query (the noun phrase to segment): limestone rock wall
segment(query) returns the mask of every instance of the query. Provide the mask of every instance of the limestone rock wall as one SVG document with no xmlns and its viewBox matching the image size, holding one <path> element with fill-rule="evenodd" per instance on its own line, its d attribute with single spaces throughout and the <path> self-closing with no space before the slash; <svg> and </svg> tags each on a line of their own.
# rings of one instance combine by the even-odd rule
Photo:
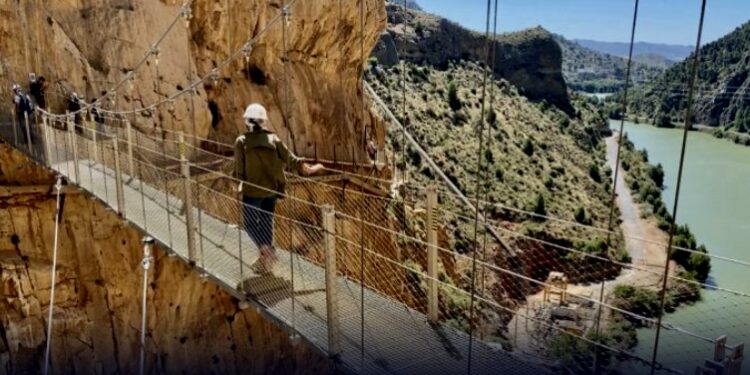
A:
<svg viewBox="0 0 750 375">
<path fill-rule="evenodd" d="M 291 17 L 285 34 L 279 22 L 259 37 L 247 62 L 242 57 L 222 71 L 217 81 L 210 80 L 200 87 L 195 98 L 195 128 L 189 96 L 185 95 L 174 103 L 132 118 L 139 130 L 151 132 L 162 128 L 195 132 L 198 136 L 231 142 L 244 127 L 241 116 L 246 105 L 253 101 L 263 102 L 270 109 L 271 126 L 302 155 L 333 158 L 333 146 L 338 145 L 337 160 L 366 159 L 365 145 L 369 139 L 383 145 L 384 127 L 363 106 L 359 80 L 363 64 L 384 27 L 386 18 L 384 0 L 341 1 L 337 0 L 295 1 L 285 0 L 194 0 L 192 7 L 192 18 L 188 27 L 181 19 L 161 43 L 158 68 L 152 59 L 137 72 L 133 90 L 126 83 L 113 101 L 104 106 L 123 110 L 149 105 L 185 87 L 189 77 L 206 76 L 233 51 L 239 50 L 249 37 L 259 35 L 285 4 L 290 4 Z M 28 71 L 46 76 L 50 84 L 49 100 L 54 111 L 59 112 L 65 109 L 61 93 L 75 91 L 90 99 L 99 96 L 131 70 L 179 12 L 180 0 L 0 0 L 0 83 L 4 88 L 14 81 L 25 84 Z M 360 19 L 360 2 L 365 8 L 364 24 Z M 284 49 L 288 50 L 288 64 L 283 64 Z"/>
<path fill-rule="evenodd" d="M 141 235 L 97 202 L 82 194 L 69 194 L 65 199 L 59 239 L 59 266 L 57 274 L 55 316 L 52 343 L 55 374 L 129 374 L 138 372 L 141 283 Z M 334 369 L 329 361 L 302 343 L 293 344 L 285 333 L 251 309 L 239 310 L 236 299 L 214 285 L 201 279 L 182 262 L 157 249 L 148 290 L 147 366 L 151 373 L 182 374 L 257 374 L 274 373 L 285 374 L 330 373 Z M 37 194 L 0 198 L 0 374 L 41 373 L 46 341 L 46 322 L 49 304 L 51 258 L 53 243 L 55 204 L 54 196 Z M 14 166 L 21 157 L 6 146 L 0 146 L 0 183 L 5 184 L 48 184 L 52 179 L 37 168 L 38 179 L 28 173 L 17 174 Z"/>
</svg>

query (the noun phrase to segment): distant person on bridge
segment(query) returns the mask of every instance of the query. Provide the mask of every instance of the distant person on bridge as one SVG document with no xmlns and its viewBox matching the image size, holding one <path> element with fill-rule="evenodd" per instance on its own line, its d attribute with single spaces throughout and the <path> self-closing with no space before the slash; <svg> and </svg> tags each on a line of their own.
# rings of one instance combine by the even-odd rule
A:
<svg viewBox="0 0 750 375">
<path fill-rule="evenodd" d="M 284 197 L 286 181 L 284 170 L 291 167 L 304 175 L 316 175 L 325 169 L 321 164 L 309 165 L 293 154 L 274 132 L 267 127 L 268 117 L 266 109 L 261 104 L 250 104 L 243 115 L 244 122 L 249 131 L 238 137 L 235 143 L 235 177 L 241 181 L 237 189 L 242 193 L 244 228 L 259 248 L 261 253 L 258 264 L 263 272 L 271 272 L 273 265 L 277 259 L 273 245 L 273 217 L 277 200 Z"/>
<path fill-rule="evenodd" d="M 25 94 L 18 83 L 12 86 L 13 96 L 13 100 L 17 122 L 17 126 L 19 127 L 24 143 L 28 143 L 26 129 L 26 116 L 32 116 L 34 111 L 34 106 L 29 96 Z"/>
<path fill-rule="evenodd" d="M 42 76 L 30 82 L 30 93 L 34 100 L 38 108 L 46 109 L 46 93 L 47 85 L 46 78 Z"/>
<path fill-rule="evenodd" d="M 80 124 L 80 120 L 81 116 L 79 113 L 82 107 L 81 108 L 82 101 L 78 94 L 74 92 L 69 96 L 67 103 L 67 109 L 68 113 L 73 113 L 72 121 L 74 125 L 74 129 L 78 132 L 76 125 Z M 67 123 L 65 128 L 67 130 Z"/>
</svg>

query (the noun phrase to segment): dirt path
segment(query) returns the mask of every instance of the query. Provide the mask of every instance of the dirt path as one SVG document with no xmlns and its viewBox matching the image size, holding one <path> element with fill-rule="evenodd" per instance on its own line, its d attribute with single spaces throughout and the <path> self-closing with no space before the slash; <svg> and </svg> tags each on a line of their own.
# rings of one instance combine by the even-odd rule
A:
<svg viewBox="0 0 750 375">
<path fill-rule="evenodd" d="M 666 258 L 665 244 L 667 240 L 666 234 L 658 228 L 656 221 L 652 218 L 641 218 L 641 210 L 626 184 L 621 168 L 616 184 L 617 193 L 616 202 L 621 214 L 621 228 L 626 239 L 626 249 L 632 259 L 632 264 L 635 269 L 624 269 L 618 277 L 604 283 L 604 298 L 606 302 L 608 296 L 612 294 L 615 286 L 621 284 L 658 288 L 661 281 L 661 276 Z M 527 322 L 527 316 L 532 317 L 544 303 L 543 298 L 543 292 L 527 297 L 527 303 L 520 306 L 515 317 L 508 325 L 508 332 L 510 341 L 515 343 L 515 348 L 520 351 L 531 355 L 538 354 L 538 348 L 532 337 L 534 332 L 529 332 L 526 327 L 534 325 Z M 595 300 L 599 299 L 601 284 L 574 284 L 568 286 L 568 294 Z M 607 165 L 614 171 L 616 162 L 618 139 L 617 133 L 606 140 L 607 150 Z"/>
</svg>

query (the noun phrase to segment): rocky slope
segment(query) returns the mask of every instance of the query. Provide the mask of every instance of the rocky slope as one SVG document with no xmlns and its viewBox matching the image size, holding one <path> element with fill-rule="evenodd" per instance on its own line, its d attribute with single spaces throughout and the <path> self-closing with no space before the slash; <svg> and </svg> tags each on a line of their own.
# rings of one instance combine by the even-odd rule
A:
<svg viewBox="0 0 750 375">
<path fill-rule="evenodd" d="M 383 140 L 383 127 L 358 109 L 362 94 L 358 82 L 364 57 L 359 50 L 363 45 L 366 57 L 385 26 L 384 0 L 365 0 L 364 39 L 360 35 L 360 16 L 358 4 L 333 0 L 297 1 L 292 7 L 286 42 L 289 53 L 287 68 L 282 63 L 283 50 L 282 29 L 280 21 L 257 41 L 246 64 L 242 57 L 222 71 L 216 81 L 210 80 L 200 87 L 195 98 L 196 134 L 231 142 L 243 126 L 240 115 L 251 100 L 265 103 L 269 108 L 273 128 L 301 154 L 311 156 L 316 146 L 319 157 L 332 158 L 332 144 L 343 143 L 337 158 L 350 161 L 355 156 L 365 159 L 365 140 Z M 42 2 L 30 0 L 0 0 L 0 84 L 8 88 L 12 80 L 25 83 L 29 71 L 48 77 L 52 109 L 57 112 L 64 110 L 61 94 L 74 91 L 93 99 L 122 78 L 146 52 L 181 10 L 175 1 L 141 0 L 107 1 L 103 0 Z M 283 0 L 194 1 L 188 30 L 180 20 L 161 43 L 158 79 L 153 59 L 137 72 L 133 93 L 124 85 L 114 102 L 105 105 L 123 110 L 150 104 L 185 87 L 189 77 L 205 76 L 232 51 L 240 49 L 247 38 L 260 34 L 266 24 L 281 11 Z M 155 131 L 161 128 L 193 132 L 191 105 L 186 95 L 172 105 L 166 105 L 137 117 L 136 126 L 145 131 Z M 289 82 L 288 101 L 285 92 L 285 82 Z"/>
<path fill-rule="evenodd" d="M 404 11 L 399 5 L 388 5 L 388 31 L 382 35 L 374 51 L 374 55 L 382 65 L 391 66 L 399 62 L 399 55 L 410 62 L 422 65 L 429 65 L 439 69 L 447 69 L 450 63 L 461 60 L 486 61 L 487 41 L 485 36 L 468 30 L 448 20 L 422 12 L 411 10 Z M 545 101 L 569 113 L 573 111 L 561 70 L 562 53 L 550 34 L 542 28 L 535 28 L 516 33 L 502 35 L 497 40 L 495 50 L 495 76 L 506 80 L 517 87 L 527 97 L 533 101 Z"/>
<path fill-rule="evenodd" d="M 61 223 L 52 352 L 52 362 L 56 373 L 97 374 L 128 374 L 137 372 L 139 339 L 142 260 L 141 235 L 97 202 L 74 190 L 67 190 Z M 286 333 L 251 309 L 240 310 L 237 300 L 210 282 L 202 279 L 178 259 L 169 257 L 157 248 L 148 291 L 147 368 L 154 372 L 172 374 L 203 374 L 326 373 L 332 371 L 331 363 L 304 345 L 291 343 Z M 55 199 L 54 195 L 37 193 L 0 197 L 0 281 L 2 285 L 0 303 L 0 374 L 41 373 L 46 342 L 46 320 L 49 304 L 51 257 L 54 229 Z M 52 186 L 52 176 L 30 164 L 26 158 L 0 144 L 0 186 Z"/>
<path fill-rule="evenodd" d="M 695 121 L 700 124 L 730 128 L 746 131 L 744 124 L 750 125 L 750 121 L 744 121 L 750 107 L 750 98 L 747 93 L 750 88 L 750 56 L 747 52 L 750 48 L 750 21 L 729 34 L 714 42 L 704 45 L 701 50 L 701 62 L 696 83 L 698 90 L 695 109 Z M 671 122 L 684 122 L 684 108 L 686 100 L 692 57 L 665 71 L 653 84 L 635 91 L 632 97 L 631 112 L 636 115 L 642 116 L 659 125 L 667 125 Z"/>
</svg>

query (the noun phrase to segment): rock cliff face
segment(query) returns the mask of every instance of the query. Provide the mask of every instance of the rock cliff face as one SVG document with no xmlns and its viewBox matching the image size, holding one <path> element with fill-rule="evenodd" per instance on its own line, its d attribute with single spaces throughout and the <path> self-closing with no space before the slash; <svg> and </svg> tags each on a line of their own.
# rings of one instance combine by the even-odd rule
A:
<svg viewBox="0 0 750 375">
<path fill-rule="evenodd" d="M 65 199 L 60 233 L 52 348 L 52 361 L 56 374 L 132 374 L 138 371 L 141 283 L 142 276 L 140 234 L 99 203 L 71 190 Z M 251 309 L 240 310 L 236 299 L 199 277 L 178 259 L 169 257 L 157 248 L 148 287 L 147 365 L 150 373 L 201 374 L 330 373 L 333 369 L 329 361 L 303 344 L 293 344 L 285 333 Z M 22 194 L 0 199 L 0 374 L 41 373 L 46 342 L 46 321 L 49 305 L 51 257 L 54 230 L 55 196 L 48 194 Z M 0 144 L 0 186 L 51 185 L 51 176 L 28 165 L 18 168 L 24 157 Z"/>
<path fill-rule="evenodd" d="M 361 105 L 362 95 L 359 80 L 363 62 L 385 26 L 384 0 L 364 0 L 364 25 L 360 20 L 360 2 L 328 0 L 285 2 L 290 5 L 291 16 L 285 34 L 279 21 L 261 35 L 266 25 L 281 12 L 285 0 L 202 0 L 193 2 L 189 29 L 181 19 L 166 36 L 160 47 L 158 69 L 153 58 L 137 72 L 132 93 L 125 83 L 114 100 L 104 106 L 125 110 L 149 105 L 184 88 L 190 77 L 206 76 L 232 52 L 239 50 L 249 37 L 259 36 L 247 61 L 242 56 L 222 70 L 216 80 L 210 79 L 199 88 L 195 100 L 195 128 L 192 122 L 192 106 L 187 95 L 154 111 L 142 113 L 133 120 L 142 131 L 158 131 L 161 127 L 231 142 L 244 127 L 241 116 L 247 103 L 257 101 L 269 106 L 272 127 L 302 155 L 312 156 L 316 148 L 319 157 L 331 158 L 333 145 L 340 144 L 338 160 L 365 158 L 366 140 L 384 141 L 384 128 Z M 64 0 L 49 2 L 30 0 L 0 0 L 0 83 L 5 87 L 13 81 L 25 83 L 28 71 L 48 77 L 52 110 L 64 111 L 62 93 L 75 91 L 91 98 L 99 96 L 132 69 L 180 11 L 179 1 L 153 0 Z M 288 52 L 288 64 L 282 64 L 285 47 Z"/>
<path fill-rule="evenodd" d="M 383 65 L 391 65 L 397 63 L 400 55 L 404 56 L 407 60 L 419 64 L 429 64 L 441 69 L 447 68 L 449 63 L 461 60 L 486 61 L 487 41 L 485 36 L 468 30 L 447 20 L 429 14 L 411 10 L 404 12 L 403 7 L 396 5 L 388 5 L 388 30 L 382 36 L 373 53 Z M 503 78 L 519 88 L 522 94 L 534 101 L 544 100 L 570 114 L 574 112 L 562 73 L 562 51 L 550 33 L 540 27 L 519 32 L 501 35 L 497 40 L 495 51 L 495 73 L 497 78 Z"/>
</svg>

